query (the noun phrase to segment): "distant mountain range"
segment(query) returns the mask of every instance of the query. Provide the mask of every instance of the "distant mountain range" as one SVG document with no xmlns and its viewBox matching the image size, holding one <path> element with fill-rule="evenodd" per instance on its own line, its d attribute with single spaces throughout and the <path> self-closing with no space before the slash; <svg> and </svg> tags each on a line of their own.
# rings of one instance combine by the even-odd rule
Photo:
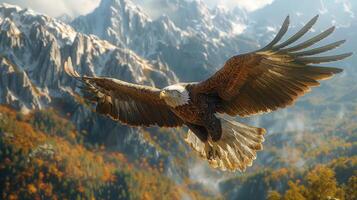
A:
<svg viewBox="0 0 357 200">
<path fill-rule="evenodd" d="M 71 23 L 76 30 L 83 33 L 96 35 L 102 39 L 106 40 L 117 46 L 130 49 L 146 59 L 168 65 L 181 81 L 191 81 L 200 80 L 207 77 L 211 72 L 219 67 L 229 56 L 233 55 L 237 52 L 252 49 L 258 45 L 252 41 L 237 36 L 242 33 L 245 27 L 244 20 L 230 12 L 220 9 L 210 9 L 201 1 L 162 1 L 154 2 L 170 10 L 169 12 L 165 12 L 156 19 L 152 19 L 144 13 L 142 9 L 131 2 L 127 0 L 104 0 L 93 12 L 85 16 L 80 16 Z M 196 73 L 190 73 L 193 69 Z"/>
</svg>

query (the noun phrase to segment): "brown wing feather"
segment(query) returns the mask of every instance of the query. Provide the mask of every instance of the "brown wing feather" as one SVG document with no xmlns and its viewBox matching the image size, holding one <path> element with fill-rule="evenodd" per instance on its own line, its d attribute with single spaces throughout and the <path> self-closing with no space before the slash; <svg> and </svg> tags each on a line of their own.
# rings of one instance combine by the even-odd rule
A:
<svg viewBox="0 0 357 200">
<path fill-rule="evenodd" d="M 96 105 L 96 111 L 101 114 L 108 116 L 114 120 L 133 126 L 149 126 L 156 125 L 162 127 L 173 127 L 182 126 L 183 124 L 182 120 L 177 117 L 170 109 L 163 100 L 159 99 L 160 90 L 152 87 L 134 84 L 129 83 L 115 79 L 102 77 L 80 77 L 77 72 L 75 72 L 69 63 L 64 65 L 66 73 L 84 83 L 83 89 L 85 98 L 95 103 Z"/>
<path fill-rule="evenodd" d="M 329 51 L 339 46 L 345 42 L 344 40 L 313 49 L 305 50 L 309 47 L 320 41 L 328 36 L 333 32 L 334 28 L 330 28 L 323 32 L 306 41 L 291 47 L 290 45 L 300 39 L 304 34 L 308 32 L 316 21 L 318 17 L 316 16 L 311 20 L 299 31 L 284 42 L 277 44 L 287 31 L 289 24 L 289 17 L 287 17 L 281 29 L 273 41 L 265 47 L 255 52 L 247 54 L 235 56 L 229 59 L 221 69 L 208 79 L 200 83 L 192 85 L 192 92 L 196 93 L 215 94 L 222 100 L 217 108 L 217 112 L 233 115 L 247 116 L 275 110 L 279 108 L 283 108 L 294 103 L 299 97 L 309 91 L 311 87 L 319 85 L 319 80 L 326 79 L 343 70 L 337 68 L 316 66 L 310 65 L 341 60 L 350 56 L 352 53 L 331 56 L 315 57 L 306 57 Z"/>
</svg>

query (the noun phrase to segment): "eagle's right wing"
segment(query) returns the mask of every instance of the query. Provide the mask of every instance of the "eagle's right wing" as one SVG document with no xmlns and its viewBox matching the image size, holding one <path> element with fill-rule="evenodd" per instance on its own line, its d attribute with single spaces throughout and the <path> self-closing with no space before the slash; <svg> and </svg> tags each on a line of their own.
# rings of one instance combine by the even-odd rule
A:
<svg viewBox="0 0 357 200">
<path fill-rule="evenodd" d="M 315 48 L 308 48 L 330 35 L 333 31 L 334 27 L 330 28 L 323 32 L 301 43 L 291 46 L 295 42 L 307 33 L 315 23 L 318 17 L 316 16 L 306 24 L 303 28 L 283 42 L 280 41 L 289 28 L 289 18 L 287 17 L 282 27 L 272 42 L 262 49 L 251 53 L 234 56 L 227 61 L 223 67 L 212 76 L 206 80 L 191 86 L 191 92 L 195 94 L 202 93 L 217 97 L 218 101 L 216 111 L 220 113 L 225 113 L 234 116 L 238 115 L 243 117 L 272 111 L 292 105 L 297 99 L 309 91 L 311 87 L 318 86 L 320 80 L 329 78 L 342 71 L 342 69 L 330 67 L 316 66 L 316 64 L 326 63 L 341 60 L 352 55 L 352 53 L 347 53 L 338 55 L 324 56 L 315 56 L 336 48 L 346 41 L 343 40 L 319 47 Z"/>
<path fill-rule="evenodd" d="M 73 69 L 72 64 L 70 62 L 66 62 L 64 68 L 66 73 L 70 76 L 84 83 L 85 87 L 83 89 L 86 94 L 84 97 L 96 104 L 96 111 L 101 114 L 108 116 L 114 120 L 119 121 L 128 125 L 137 126 L 151 126 L 156 125 L 162 127 L 175 127 L 183 125 L 183 121 L 174 114 L 163 100 L 159 98 L 160 93 L 160 89 L 152 87 L 134 84 L 107 77 L 88 77 L 84 76 L 82 77 L 75 71 Z"/>
</svg>

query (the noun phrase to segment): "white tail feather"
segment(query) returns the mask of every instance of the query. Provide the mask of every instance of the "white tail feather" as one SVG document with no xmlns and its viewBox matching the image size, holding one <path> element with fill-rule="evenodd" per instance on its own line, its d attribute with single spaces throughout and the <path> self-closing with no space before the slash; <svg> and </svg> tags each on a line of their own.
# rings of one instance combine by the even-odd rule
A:
<svg viewBox="0 0 357 200">
<path fill-rule="evenodd" d="M 226 170 L 233 171 L 238 170 L 242 172 L 246 170 L 247 167 L 251 166 L 256 157 L 258 151 L 263 149 L 262 143 L 264 142 L 265 129 L 252 127 L 234 121 L 230 121 L 225 119 L 221 119 L 222 129 L 222 136 L 220 140 L 216 142 L 211 141 L 213 140 L 209 137 L 208 141 L 204 143 L 190 130 L 185 140 L 193 149 L 193 150 L 197 151 L 202 158 L 207 160 L 210 165 L 215 168 L 219 168 L 224 171 Z"/>
</svg>

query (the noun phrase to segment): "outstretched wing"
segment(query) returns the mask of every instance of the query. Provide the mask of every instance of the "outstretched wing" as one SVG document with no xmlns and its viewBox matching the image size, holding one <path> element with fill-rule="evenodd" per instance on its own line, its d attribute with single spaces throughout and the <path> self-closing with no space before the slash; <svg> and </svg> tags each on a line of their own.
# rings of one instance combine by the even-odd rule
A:
<svg viewBox="0 0 357 200">
<path fill-rule="evenodd" d="M 65 63 L 65 69 L 66 73 L 84 83 L 83 89 L 85 98 L 95 103 L 96 105 L 96 111 L 101 114 L 108 116 L 114 120 L 133 126 L 149 126 L 156 125 L 162 127 L 173 127 L 182 126 L 183 124 L 182 120 L 177 117 L 170 109 L 163 100 L 159 99 L 160 90 L 156 88 L 124 82 L 116 79 L 103 77 L 80 77 L 76 71 L 74 71 L 70 63 Z"/>
<path fill-rule="evenodd" d="M 260 113 L 273 111 L 279 108 L 283 108 L 294 103 L 298 98 L 310 90 L 311 87 L 320 85 L 318 80 L 326 79 L 337 73 L 341 72 L 341 69 L 329 67 L 313 66 L 317 64 L 341 60 L 353 54 L 351 53 L 330 56 L 314 57 L 314 55 L 329 51 L 339 46 L 345 42 L 344 40 L 316 48 L 306 49 L 330 35 L 334 30 L 334 26 L 310 39 L 294 46 L 290 47 L 291 44 L 295 42 L 311 29 L 317 20 L 318 15 L 311 20 L 299 31 L 284 42 L 278 43 L 287 31 L 289 26 L 289 17 L 286 18 L 280 30 L 272 42 L 262 49 L 252 53 L 234 56 L 227 61 L 222 69 L 221 69 L 208 79 L 192 86 L 193 93 L 203 93 L 217 96 L 220 102 L 217 106 L 217 112 L 224 113 L 231 115 L 247 116 Z"/>
</svg>

